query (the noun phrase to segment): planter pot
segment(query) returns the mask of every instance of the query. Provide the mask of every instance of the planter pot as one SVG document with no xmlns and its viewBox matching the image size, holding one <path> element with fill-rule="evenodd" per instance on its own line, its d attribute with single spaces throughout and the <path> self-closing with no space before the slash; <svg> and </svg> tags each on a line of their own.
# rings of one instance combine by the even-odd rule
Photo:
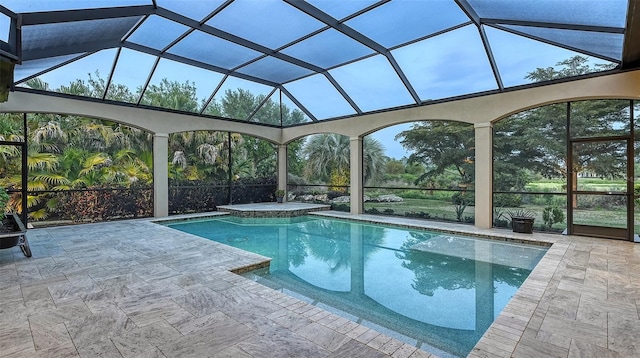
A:
<svg viewBox="0 0 640 358">
<path fill-rule="evenodd" d="M 13 213 L 6 213 L 3 222 L 3 227 L 7 229 L 6 231 L 0 233 L 0 249 L 10 248 L 16 246 L 20 246 L 21 250 L 26 257 L 30 257 L 32 256 L 28 241 L 26 237 L 26 228 L 17 214 Z"/>
<path fill-rule="evenodd" d="M 531 234 L 533 230 L 534 218 L 530 217 L 512 217 L 512 226 L 513 232 L 522 233 L 526 233 Z"/>
<path fill-rule="evenodd" d="M 283 203 L 283 197 L 276 197 L 277 204 L 278 203 Z"/>
</svg>

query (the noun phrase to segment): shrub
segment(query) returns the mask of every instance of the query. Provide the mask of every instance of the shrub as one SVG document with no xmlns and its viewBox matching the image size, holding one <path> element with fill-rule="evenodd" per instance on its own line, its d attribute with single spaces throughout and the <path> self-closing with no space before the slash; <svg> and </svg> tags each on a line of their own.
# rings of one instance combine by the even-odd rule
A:
<svg viewBox="0 0 640 358">
<path fill-rule="evenodd" d="M 400 196 L 407 199 L 423 199 L 428 197 L 425 192 L 421 190 L 412 189 L 410 190 L 404 190 L 397 194 Z"/>
<path fill-rule="evenodd" d="M 508 214 L 511 218 L 516 217 L 535 217 L 534 212 L 530 210 L 519 208 L 521 209 L 506 210 L 507 216 Z"/>
<path fill-rule="evenodd" d="M 152 196 L 153 190 L 149 188 L 134 188 L 122 189 L 94 187 L 81 190 L 71 191 L 65 192 L 59 200 L 56 212 L 63 218 L 70 219 L 74 221 L 105 221 L 117 219 L 147 217 L 152 216 L 153 212 L 153 203 Z"/>
<path fill-rule="evenodd" d="M 493 214 L 494 221 L 494 226 L 499 227 L 508 227 L 509 223 L 509 219 L 507 218 L 503 208 L 498 207 L 494 207 L 494 216 Z"/>
<path fill-rule="evenodd" d="M 405 216 L 408 217 L 421 218 L 425 219 L 429 219 L 431 216 L 430 214 L 422 211 L 418 212 L 412 211 L 408 211 L 410 212 L 405 212 Z"/>
<path fill-rule="evenodd" d="M 544 208 L 542 215 L 543 220 L 545 228 L 551 229 L 555 223 L 561 223 L 565 221 L 565 217 L 564 213 L 561 209 L 557 207 L 548 207 Z"/>
<path fill-rule="evenodd" d="M 374 207 L 372 208 L 364 211 L 367 213 L 372 214 L 380 214 L 380 212 L 377 208 Z"/>
<path fill-rule="evenodd" d="M 0 220 L 4 219 L 5 215 L 6 207 L 10 197 L 5 188 L 4 187 L 0 187 Z"/>
<path fill-rule="evenodd" d="M 522 205 L 522 196 L 518 194 L 494 194 L 493 201 L 494 199 L 493 207 L 518 207 Z"/>
<path fill-rule="evenodd" d="M 169 212 L 173 214 L 214 211 L 216 209 L 216 205 L 228 202 L 229 187 L 225 185 L 216 185 L 212 183 L 207 183 L 200 181 L 187 181 L 179 183 L 173 183 L 169 188 Z"/>
<path fill-rule="evenodd" d="M 451 197 L 452 203 L 455 205 L 462 205 L 469 206 L 467 205 L 473 206 L 475 203 L 475 198 L 474 193 L 464 192 L 455 192 Z"/>
<path fill-rule="evenodd" d="M 327 196 L 328 200 L 332 200 L 338 197 L 348 195 L 343 191 L 336 191 L 332 190 L 327 192 Z"/>
<path fill-rule="evenodd" d="M 332 203 L 331 206 L 331 210 L 346 212 L 350 212 L 350 206 L 346 204 L 336 203 Z"/>
<path fill-rule="evenodd" d="M 277 181 L 275 177 L 265 177 L 263 178 L 242 178 L 232 183 L 231 187 L 232 193 L 231 200 L 233 204 L 240 204 L 264 202 L 270 202 L 274 200 L 273 196 L 277 186 Z M 227 204 L 228 198 L 217 198 L 217 205 Z"/>
</svg>

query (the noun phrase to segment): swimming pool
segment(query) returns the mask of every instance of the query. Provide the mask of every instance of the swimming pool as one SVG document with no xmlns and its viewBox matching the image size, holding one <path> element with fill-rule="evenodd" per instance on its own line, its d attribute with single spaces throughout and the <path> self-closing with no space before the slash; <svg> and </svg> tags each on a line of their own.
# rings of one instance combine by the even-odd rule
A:
<svg viewBox="0 0 640 358">
<path fill-rule="evenodd" d="M 466 356 L 507 303 L 545 253 L 546 247 L 470 238 L 454 235 L 311 216 L 261 219 L 224 216 L 219 218 L 172 223 L 170 227 L 272 258 L 269 269 L 249 273 L 253 278 L 266 285 L 283 291 L 428 351 L 444 356 Z"/>
</svg>

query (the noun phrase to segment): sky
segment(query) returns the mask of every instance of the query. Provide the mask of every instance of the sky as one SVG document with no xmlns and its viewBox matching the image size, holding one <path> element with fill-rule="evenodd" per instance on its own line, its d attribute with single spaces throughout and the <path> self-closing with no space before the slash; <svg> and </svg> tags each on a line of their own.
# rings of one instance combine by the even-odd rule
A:
<svg viewBox="0 0 640 358">
<path fill-rule="evenodd" d="M 410 129 L 412 123 L 406 123 L 385 128 L 371 134 L 372 137 L 380 142 L 385 148 L 385 155 L 391 158 L 396 159 L 401 159 L 406 156 L 408 157 L 411 153 L 406 151 L 400 143 L 394 139 L 397 134 L 403 131 Z"/>
</svg>

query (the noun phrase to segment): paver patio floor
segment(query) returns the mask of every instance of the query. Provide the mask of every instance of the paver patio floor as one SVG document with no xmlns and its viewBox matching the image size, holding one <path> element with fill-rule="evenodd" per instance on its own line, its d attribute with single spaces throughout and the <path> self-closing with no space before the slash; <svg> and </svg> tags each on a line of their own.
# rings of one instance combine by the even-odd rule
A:
<svg viewBox="0 0 640 358">
<path fill-rule="evenodd" d="M 28 235 L 34 258 L 25 258 L 17 247 L 0 251 L 0 357 L 383 357 L 428 357 L 429 353 L 237 275 L 229 271 L 262 263 L 269 259 L 162 226 L 147 219 L 29 230 Z M 632 243 L 602 239 L 535 234 L 521 237 L 555 243 L 470 355 L 478 357 L 519 357 L 640 356 L 640 343 L 634 338 L 640 330 L 638 311 L 640 283 L 640 246 Z M 483 235 L 519 236 L 501 230 L 482 230 L 469 226 L 360 215 L 359 219 L 400 222 L 408 225 L 431 226 Z M 354 217 L 349 214 L 330 212 L 322 214 Z"/>
</svg>

